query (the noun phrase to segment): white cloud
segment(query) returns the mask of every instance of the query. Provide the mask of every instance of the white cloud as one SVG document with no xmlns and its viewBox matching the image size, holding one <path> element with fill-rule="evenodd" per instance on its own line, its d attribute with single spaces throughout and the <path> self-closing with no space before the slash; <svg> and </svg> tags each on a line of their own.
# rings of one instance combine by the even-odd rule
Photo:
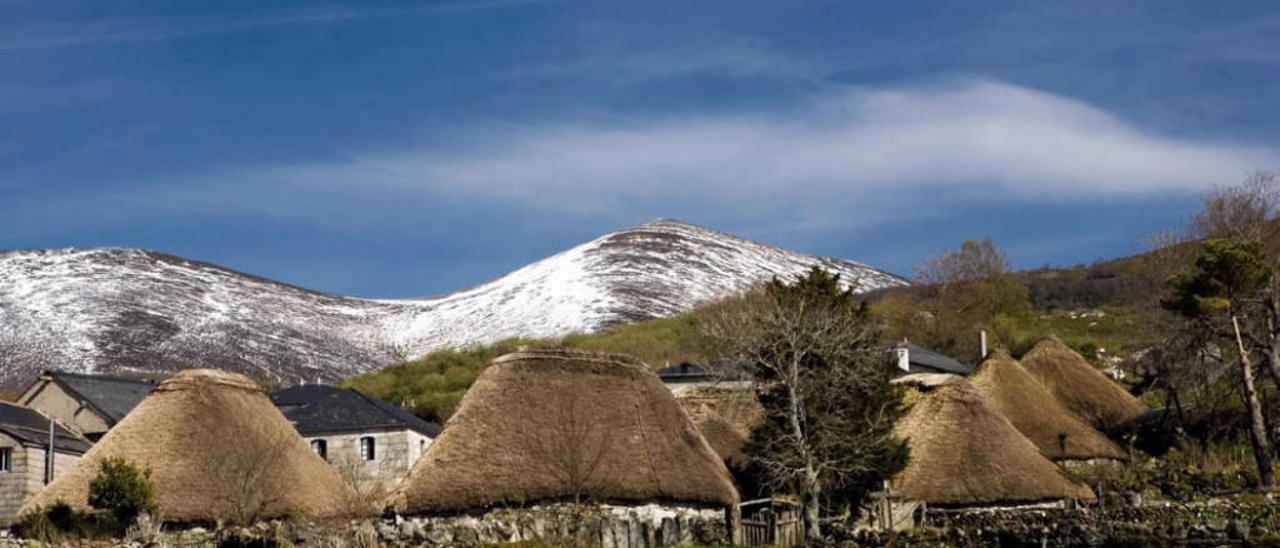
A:
<svg viewBox="0 0 1280 548">
<path fill-rule="evenodd" d="M 732 207 L 748 207 L 785 198 L 830 205 L 850 195 L 943 188 L 1089 200 L 1167 192 L 1195 192 L 1212 184 L 1234 181 L 1250 170 L 1276 166 L 1277 154 L 1265 147 L 1171 137 L 1145 131 L 1089 104 L 1066 97 L 990 81 L 968 81 L 937 86 L 896 89 L 859 89 L 813 99 L 805 106 L 782 113 L 693 117 L 601 124 L 564 122 L 488 131 L 460 138 L 464 144 L 457 149 L 358 155 L 345 163 L 283 167 L 256 174 L 256 178 L 314 188 L 355 186 L 368 191 L 426 191 L 477 199 L 514 200 L 552 209 L 606 210 L 642 200 L 716 199 Z"/>
<path fill-rule="evenodd" d="M 763 226 L 769 218 L 789 218 L 788 226 L 848 227 L 947 214 L 971 200 L 1101 203 L 1121 198 L 1135 202 L 1172 193 L 1195 194 L 1213 184 L 1232 183 L 1250 171 L 1280 167 L 1274 148 L 1167 136 L 1142 129 L 1100 109 L 1074 99 L 991 81 L 969 81 L 924 87 L 853 89 L 818 97 L 783 112 L 650 119 L 493 126 L 449 135 L 455 146 L 350 154 L 345 160 L 235 169 L 89 193 L 56 205 L 81 221 L 104 216 L 102 203 L 118 203 L 129 215 L 222 214 L 275 217 L 326 224 L 380 225 L 411 219 L 433 208 L 472 207 L 496 212 L 508 207 L 632 221 L 651 216 L 687 216 L 709 222 Z"/>
</svg>

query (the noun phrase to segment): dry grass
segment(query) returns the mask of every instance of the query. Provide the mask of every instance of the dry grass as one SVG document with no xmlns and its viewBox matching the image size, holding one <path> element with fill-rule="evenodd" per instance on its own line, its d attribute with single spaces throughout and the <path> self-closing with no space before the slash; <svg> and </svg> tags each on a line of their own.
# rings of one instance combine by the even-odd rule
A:
<svg viewBox="0 0 1280 548">
<path fill-rule="evenodd" d="M 984 395 L 988 404 L 1006 418 L 1046 456 L 1055 460 L 1125 459 L 1126 455 L 1122 449 L 1101 433 L 1065 408 L 1016 361 L 1006 351 L 997 350 L 981 364 L 970 378 L 971 383 Z"/>
<path fill-rule="evenodd" d="M 1073 482 L 1054 464 L 1041 455 L 1037 447 L 1020 433 L 1011 423 L 987 404 L 981 394 L 964 379 L 951 375 L 910 375 L 894 381 L 916 388 L 908 398 L 913 408 L 899 423 L 895 432 L 909 441 L 912 458 L 906 469 L 894 479 L 895 488 L 901 490 L 907 499 L 947 505 L 983 505 L 1001 503 L 1033 502 L 1071 498 L 1092 499 L 1094 495 L 1088 488 Z"/>
<path fill-rule="evenodd" d="M 726 468 L 661 381 L 644 364 L 624 356 L 563 349 L 529 348 L 498 358 L 476 381 L 438 439 L 432 443 L 393 497 L 396 508 L 404 513 L 425 513 L 556 500 L 571 500 L 577 494 L 594 501 L 672 501 L 715 504 L 734 504 L 738 497 Z M 578 487 L 566 482 L 565 458 L 571 459 L 582 458 L 577 479 L 586 479 L 586 492 L 575 493 Z M 530 449 L 530 438 L 543 438 L 546 447 L 560 447 L 570 454 L 553 459 Z M 580 428 L 582 421 L 566 419 L 565 410 L 589 419 L 590 428 Z M 605 444 L 588 452 L 571 450 L 592 443 Z"/>
</svg>

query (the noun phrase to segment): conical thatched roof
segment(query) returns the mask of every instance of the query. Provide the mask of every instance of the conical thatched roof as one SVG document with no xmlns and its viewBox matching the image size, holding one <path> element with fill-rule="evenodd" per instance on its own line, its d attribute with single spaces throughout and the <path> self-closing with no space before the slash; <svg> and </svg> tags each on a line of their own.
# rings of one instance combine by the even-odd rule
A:
<svg viewBox="0 0 1280 548">
<path fill-rule="evenodd" d="M 61 476 L 24 506 L 23 513 L 60 501 L 86 509 L 89 484 L 98 473 L 103 458 L 120 457 L 151 470 L 162 520 L 188 522 L 240 521 L 253 518 L 306 516 L 311 517 L 347 516 L 372 510 L 360 506 L 354 493 L 331 466 L 315 454 L 255 383 L 242 375 L 214 370 L 187 370 L 163 382 L 85 455 L 75 468 Z"/>
<path fill-rule="evenodd" d="M 746 464 L 746 457 L 743 450 L 748 440 L 748 436 L 723 417 L 704 404 L 700 409 L 690 415 L 696 427 L 712 448 L 730 468 L 740 468 Z"/>
<path fill-rule="evenodd" d="M 1092 366 L 1085 358 L 1058 339 L 1052 337 L 1039 343 L 1022 358 L 1021 362 L 1028 372 L 1054 395 L 1065 407 L 1096 427 L 1105 430 L 1109 430 L 1148 411 L 1148 407 Z"/>
<path fill-rule="evenodd" d="M 918 374 L 905 376 L 893 381 L 916 388 L 907 398 L 912 408 L 895 428 L 895 434 L 908 440 L 910 448 L 910 462 L 892 483 L 907 499 L 937 504 L 966 506 L 1047 501 L 1070 498 L 1093 499 L 1094 495 L 1087 487 L 1074 483 L 1054 464 L 1041 455 L 1036 446 L 1026 438 L 1006 419 L 988 405 L 983 397 L 969 382 L 958 376 L 946 374 Z"/>
<path fill-rule="evenodd" d="M 392 496 L 398 512 L 416 514 L 488 507 L 494 505 L 570 499 L 629 502 L 656 501 L 726 505 L 735 503 L 738 497 L 725 466 L 660 380 L 643 364 L 627 356 L 550 348 L 524 348 L 495 360 L 472 385 L 444 429 Z"/>
<path fill-rule="evenodd" d="M 978 368 L 969 380 L 984 396 L 988 404 L 1006 418 L 1046 456 L 1053 460 L 1124 459 L 1126 454 L 1115 443 L 1066 409 L 1015 360 L 1004 350 L 996 350 Z"/>
</svg>

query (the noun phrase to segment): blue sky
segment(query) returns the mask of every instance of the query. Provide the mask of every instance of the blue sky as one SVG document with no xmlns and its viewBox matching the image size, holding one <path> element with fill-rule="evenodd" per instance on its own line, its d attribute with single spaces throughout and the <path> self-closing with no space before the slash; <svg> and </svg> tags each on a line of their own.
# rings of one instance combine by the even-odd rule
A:
<svg viewBox="0 0 1280 548">
<path fill-rule="evenodd" d="M 1270 2 L 707 2 L 473 1 L 337 4 L 246 2 L 64 2 L 0 0 L 0 248 L 119 246 L 159 249 L 322 290 L 373 297 L 423 296 L 463 288 L 607 232 L 660 217 L 673 217 L 812 253 L 846 257 L 909 274 L 912 265 L 969 237 L 993 236 L 1019 267 L 1086 262 L 1134 252 L 1145 235 L 1185 220 L 1204 188 L 1235 182 L 1254 169 L 1280 169 L 1280 10 Z"/>
</svg>

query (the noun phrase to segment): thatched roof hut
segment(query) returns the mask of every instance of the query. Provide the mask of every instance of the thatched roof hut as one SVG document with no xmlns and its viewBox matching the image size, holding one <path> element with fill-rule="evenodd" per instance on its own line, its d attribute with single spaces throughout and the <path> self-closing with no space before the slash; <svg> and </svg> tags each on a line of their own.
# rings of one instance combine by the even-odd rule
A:
<svg viewBox="0 0 1280 548">
<path fill-rule="evenodd" d="M 402 513 L 417 514 L 488 508 L 495 505 L 574 499 L 601 502 L 661 502 L 719 505 L 735 504 L 738 497 L 727 469 L 668 390 L 647 366 L 628 356 L 552 348 L 523 348 L 495 360 L 476 380 L 441 433 L 393 495 L 393 505 Z"/>
<path fill-rule="evenodd" d="M 908 440 L 911 452 L 909 466 L 892 481 L 908 500 L 940 505 L 971 506 L 1032 503 L 1068 499 L 1094 499 L 1094 494 L 1088 488 L 1072 481 L 1006 419 L 988 405 L 982 395 L 965 379 L 951 374 L 916 374 L 902 377 L 892 382 L 915 388 L 906 398 L 913 407 L 895 428 L 895 434 Z"/>
<path fill-rule="evenodd" d="M 163 382 L 86 454 L 74 469 L 62 475 L 23 507 L 23 514 L 62 501 L 85 510 L 89 484 L 98 473 L 102 459 L 117 456 L 151 470 L 161 516 L 165 521 L 192 522 L 243 521 L 276 517 L 332 517 L 368 513 L 337 472 L 312 451 L 257 384 L 242 375 L 214 370 L 186 370 Z"/>
<path fill-rule="evenodd" d="M 996 350 L 981 364 L 969 380 L 984 396 L 988 404 L 1012 423 L 1021 433 L 1035 444 L 1046 457 L 1056 460 L 1126 459 L 1122 449 L 1101 433 L 1065 408 L 1016 361 L 1005 350 Z"/>
<path fill-rule="evenodd" d="M 1110 430 L 1146 412 L 1148 407 L 1091 365 L 1086 359 L 1059 339 L 1052 337 L 1039 343 L 1021 359 L 1021 363 L 1032 376 L 1037 380 L 1067 408 L 1096 427 L 1105 430 Z"/>
<path fill-rule="evenodd" d="M 730 469 L 741 469 L 746 463 L 746 456 L 744 450 L 749 436 L 708 406 L 704 405 L 699 409 L 690 414 L 693 423 L 711 447 Z"/>
</svg>

